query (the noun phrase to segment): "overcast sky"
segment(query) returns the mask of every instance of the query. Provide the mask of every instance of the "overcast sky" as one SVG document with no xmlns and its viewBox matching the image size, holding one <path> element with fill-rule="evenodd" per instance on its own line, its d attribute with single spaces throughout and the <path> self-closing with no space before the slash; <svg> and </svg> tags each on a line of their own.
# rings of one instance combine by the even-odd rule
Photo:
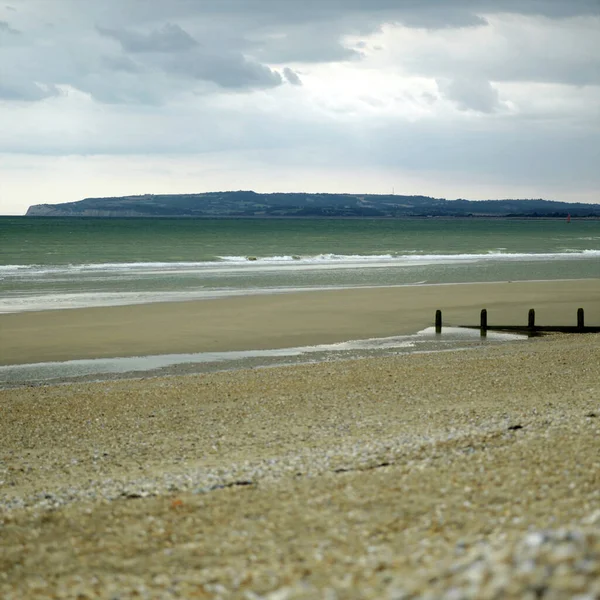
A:
<svg viewBox="0 0 600 600">
<path fill-rule="evenodd" d="M 85 197 L 226 190 L 289 191 L 421 194 L 450 198 L 546 198 L 565 201 L 600 202 L 600 0 L 0 0 L 0 115 L 0 214 L 23 214 L 30 204 L 74 201 Z"/>
</svg>

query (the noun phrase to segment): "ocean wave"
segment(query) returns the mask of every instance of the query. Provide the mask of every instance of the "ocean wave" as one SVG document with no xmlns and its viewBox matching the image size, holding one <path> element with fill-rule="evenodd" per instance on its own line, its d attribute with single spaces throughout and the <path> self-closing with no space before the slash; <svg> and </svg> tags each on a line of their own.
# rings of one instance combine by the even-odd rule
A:
<svg viewBox="0 0 600 600">
<path fill-rule="evenodd" d="M 267 263 L 297 263 L 316 262 L 320 263 L 325 262 L 356 261 L 361 261 L 368 262 L 384 260 L 393 260 L 400 257 L 400 255 L 387 254 L 375 255 L 342 255 L 330 253 L 326 253 L 311 256 L 291 255 L 284 255 L 264 257 L 246 256 L 220 256 L 220 260 L 230 263 L 246 263 L 250 262 Z"/>
<path fill-rule="evenodd" d="M 122 275 L 140 274 L 209 272 L 211 270 L 230 270 L 235 268 L 250 269 L 270 268 L 327 267 L 398 266 L 463 263 L 487 261 L 525 261 L 558 260 L 600 257 L 600 249 L 565 249 L 559 252 L 539 253 L 507 252 L 497 248 L 483 253 L 449 253 L 421 254 L 416 251 L 411 251 L 400 254 L 381 254 L 371 255 L 326 253 L 308 256 L 293 255 L 255 256 L 219 256 L 218 260 L 165 262 L 123 262 L 56 265 L 0 265 L 0 277 L 20 277 L 88 274 L 113 274 Z"/>
<path fill-rule="evenodd" d="M 233 289 L 218 288 L 181 291 L 91 292 L 57 292 L 50 294 L 25 294 L 18 292 L 0 297 L 0 314 L 49 310 L 119 306 L 145 304 L 161 302 L 178 302 L 194 300 L 204 300 L 230 297 L 279 294 L 284 294 L 302 291 L 319 291 L 345 289 L 349 286 L 335 286 L 296 287 L 245 288 Z"/>
</svg>

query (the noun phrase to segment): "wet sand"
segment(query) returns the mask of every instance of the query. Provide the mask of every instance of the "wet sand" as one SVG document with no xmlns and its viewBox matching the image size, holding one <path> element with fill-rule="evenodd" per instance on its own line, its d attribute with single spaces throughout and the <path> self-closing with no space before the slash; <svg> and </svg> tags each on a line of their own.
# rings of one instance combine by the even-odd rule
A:
<svg viewBox="0 0 600 600">
<path fill-rule="evenodd" d="M 600 336 L 590 334 L 541 338 L 474 351 L 413 355 L 194 376 L 0 390 L 0 597 L 9 600 L 27 598 L 268 598 L 272 600 L 304 598 L 596 598 L 600 596 Z"/>
<path fill-rule="evenodd" d="M 253 296 L 188 302 L 20 313 L 0 315 L 0 364 L 5 365 L 88 358 L 100 358 L 217 351 L 269 349 L 312 345 L 412 333 L 432 325 L 436 308 L 443 310 L 445 323 L 454 325 L 478 323 L 480 308 L 487 308 L 490 324 L 526 324 L 528 308 L 536 308 L 538 324 L 553 325 L 575 324 L 577 307 L 585 308 L 587 324 L 600 324 L 600 279 L 591 280 L 497 283 L 319 291 L 262 296 Z"/>
</svg>

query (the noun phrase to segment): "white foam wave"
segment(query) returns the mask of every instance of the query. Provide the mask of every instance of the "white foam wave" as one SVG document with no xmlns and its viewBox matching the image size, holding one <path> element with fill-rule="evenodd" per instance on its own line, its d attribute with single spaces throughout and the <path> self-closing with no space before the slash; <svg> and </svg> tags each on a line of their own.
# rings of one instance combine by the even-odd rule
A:
<svg viewBox="0 0 600 600">
<path fill-rule="evenodd" d="M 163 292 L 159 291 L 139 292 L 90 292 L 19 295 L 8 294 L 0 299 L 0 314 L 66 309 L 133 305 L 163 302 L 174 302 L 254 295 L 282 294 L 303 291 L 318 291 L 334 289 L 344 289 L 343 286 L 320 286 L 311 288 L 291 287 L 253 288 L 224 289 L 219 288 Z"/>
<path fill-rule="evenodd" d="M 330 253 L 325 253 L 312 256 L 288 255 L 271 256 L 267 257 L 241 256 L 220 256 L 219 258 L 225 262 L 242 263 L 256 262 L 259 263 L 278 263 L 282 262 L 287 263 L 309 263 L 361 261 L 368 262 L 387 260 L 393 260 L 402 257 L 391 254 L 371 255 L 342 255 Z"/>
<path fill-rule="evenodd" d="M 245 256 L 223 256 L 215 261 L 147 262 L 135 262 L 57 265 L 0 265 L 0 278 L 26 278 L 51 277 L 63 275 L 105 274 L 110 275 L 154 275 L 160 273 L 210 273 L 231 271 L 236 269 L 253 270 L 378 267 L 444 264 L 455 264 L 488 261 L 523 261 L 568 260 L 600 257 L 600 249 L 566 249 L 562 252 L 540 253 L 507 252 L 496 249 L 483 253 L 459 253 L 421 254 L 414 252 L 399 254 L 355 255 L 347 255 L 328 253 L 311 256 L 281 255 L 263 257 Z"/>
<path fill-rule="evenodd" d="M 530 253 L 506 252 L 504 248 L 498 248 L 482 253 L 455 253 L 433 254 L 420 254 L 416 251 L 400 254 L 358 255 L 343 255 L 330 253 L 311 256 L 304 256 L 290 255 L 265 257 L 243 256 L 223 256 L 218 258 L 228 263 L 241 264 L 271 264 L 275 263 L 314 264 L 331 263 L 335 264 L 354 263 L 374 263 L 387 262 L 391 263 L 456 262 L 491 260 L 547 260 L 594 256 L 600 256 L 600 250 L 592 249 L 578 250 L 568 249 L 562 252 L 542 253 Z"/>
</svg>

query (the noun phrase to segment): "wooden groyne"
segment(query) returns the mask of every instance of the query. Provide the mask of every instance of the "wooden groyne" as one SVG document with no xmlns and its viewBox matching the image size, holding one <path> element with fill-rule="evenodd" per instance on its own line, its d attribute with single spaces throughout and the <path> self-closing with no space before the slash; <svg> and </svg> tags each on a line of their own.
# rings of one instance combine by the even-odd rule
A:
<svg viewBox="0 0 600 600">
<path fill-rule="evenodd" d="M 486 309 L 482 309 L 480 315 L 480 321 L 479 325 L 458 325 L 462 328 L 479 329 L 481 336 L 485 336 L 488 331 L 492 331 L 507 332 L 525 334 L 531 336 L 557 332 L 562 333 L 600 333 L 600 326 L 585 326 L 584 308 L 579 308 L 577 311 L 576 325 L 552 326 L 536 325 L 535 320 L 535 309 L 531 308 L 528 313 L 527 325 L 490 325 L 488 322 L 488 314 Z M 437 334 L 442 333 L 442 311 L 437 309 L 435 317 L 435 330 Z"/>
</svg>

